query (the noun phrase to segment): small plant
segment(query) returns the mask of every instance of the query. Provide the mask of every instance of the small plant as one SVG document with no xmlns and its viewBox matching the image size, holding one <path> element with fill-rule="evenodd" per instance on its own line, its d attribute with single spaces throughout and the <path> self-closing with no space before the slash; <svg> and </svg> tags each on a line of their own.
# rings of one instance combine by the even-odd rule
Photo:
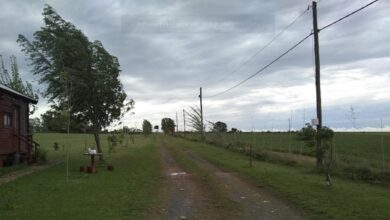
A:
<svg viewBox="0 0 390 220">
<path fill-rule="evenodd" d="M 107 138 L 109 145 L 109 150 L 108 152 L 110 153 L 115 152 L 115 148 L 118 144 L 119 140 L 117 136 L 114 134 L 110 135 Z"/>
<path fill-rule="evenodd" d="M 54 142 L 53 145 L 53 149 L 56 151 L 60 150 L 59 149 L 59 143 L 58 142 Z"/>
<path fill-rule="evenodd" d="M 125 136 L 123 132 L 122 132 L 118 134 L 117 138 L 120 146 L 123 146 L 124 142 Z"/>
</svg>

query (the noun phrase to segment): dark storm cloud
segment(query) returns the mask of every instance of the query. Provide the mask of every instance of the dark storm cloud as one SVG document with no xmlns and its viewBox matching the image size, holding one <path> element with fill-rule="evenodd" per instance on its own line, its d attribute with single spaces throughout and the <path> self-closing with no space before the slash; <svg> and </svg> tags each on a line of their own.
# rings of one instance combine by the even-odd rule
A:
<svg viewBox="0 0 390 220">
<path fill-rule="evenodd" d="M 185 0 L 167 1 L 156 0 L 150 1 L 56 1 L 17 1 L 1 2 L 2 9 L 0 28 L 0 53 L 5 56 L 13 54 L 17 56 L 22 74 L 25 79 L 32 80 L 37 78 L 29 74 L 30 69 L 24 55 L 15 41 L 19 32 L 31 39 L 32 35 L 43 23 L 41 15 L 44 3 L 51 4 L 64 19 L 73 23 L 86 34 L 91 41 L 100 40 L 108 51 L 119 58 L 122 70 L 121 79 L 127 94 L 136 101 L 136 118 L 151 117 L 156 124 L 161 116 L 157 111 L 173 112 L 198 103 L 199 86 L 203 86 L 205 95 L 211 95 L 229 88 L 258 70 L 311 32 L 312 26 L 311 11 L 306 12 L 295 24 L 270 46 L 224 81 L 220 82 L 228 73 L 233 71 L 261 48 L 290 22 L 306 9 L 311 1 L 302 0 L 262 1 L 253 0 L 239 1 L 231 0 L 221 1 Z M 324 115 L 331 124 L 337 127 L 349 127 L 343 116 L 337 113 L 340 108 L 347 109 L 351 105 L 359 105 L 361 98 L 372 107 L 365 108 L 362 118 L 388 117 L 384 107 L 390 100 L 385 84 L 389 79 L 389 56 L 390 46 L 386 43 L 390 37 L 389 25 L 390 3 L 385 0 L 378 3 L 325 30 L 320 33 L 320 48 L 324 90 Z M 223 120 L 236 127 L 250 128 L 252 117 L 258 128 L 271 129 L 271 126 L 285 128 L 286 121 L 292 110 L 301 116 L 306 108 L 307 119 L 315 116 L 314 106 L 315 100 L 314 87 L 312 40 L 310 37 L 290 53 L 265 71 L 243 85 L 223 95 L 212 98 L 205 98 L 205 113 L 208 121 Z M 319 28 L 365 4 L 367 1 L 339 1 L 334 0 L 318 2 Z M 134 24 L 148 25 L 138 29 L 134 29 Z M 46 103 L 42 100 L 40 109 L 44 112 Z M 367 81 L 366 85 L 359 83 L 359 79 Z M 35 82 L 34 87 L 44 88 Z M 302 125 L 298 122 L 296 128 Z"/>
</svg>

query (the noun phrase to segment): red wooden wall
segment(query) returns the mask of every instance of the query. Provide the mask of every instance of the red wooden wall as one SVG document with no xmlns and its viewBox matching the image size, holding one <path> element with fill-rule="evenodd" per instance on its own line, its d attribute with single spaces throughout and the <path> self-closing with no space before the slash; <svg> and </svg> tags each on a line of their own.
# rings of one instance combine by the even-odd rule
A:
<svg viewBox="0 0 390 220">
<path fill-rule="evenodd" d="M 14 137 L 14 133 L 20 132 L 21 135 L 28 135 L 28 103 L 21 99 L 15 98 L 11 96 L 0 91 L 0 157 L 13 152 L 17 152 L 20 148 L 21 153 L 27 152 L 27 144 L 21 141 L 19 141 Z M 11 127 L 4 127 L 3 119 L 4 117 L 4 113 L 7 113 L 11 115 Z M 15 132 L 15 108 L 19 108 L 19 125 L 18 132 Z"/>
</svg>

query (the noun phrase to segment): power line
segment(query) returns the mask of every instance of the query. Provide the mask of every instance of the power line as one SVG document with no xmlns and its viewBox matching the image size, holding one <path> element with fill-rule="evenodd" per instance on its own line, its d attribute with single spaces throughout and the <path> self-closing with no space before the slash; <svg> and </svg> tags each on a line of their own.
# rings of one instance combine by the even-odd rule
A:
<svg viewBox="0 0 390 220">
<path fill-rule="evenodd" d="M 210 98 L 221 95 L 241 85 L 250 79 L 254 77 L 266 69 L 274 63 L 290 52 L 290 51 L 294 49 L 312 35 L 313 35 L 313 32 L 312 32 L 290 48 L 278 57 L 272 61 L 256 72 L 237 84 L 223 91 L 213 95 L 209 96 L 205 96 L 205 98 Z M 360 11 L 379 1 L 380 0 L 375 0 L 358 9 L 332 22 L 320 29 L 318 29 L 318 33 L 319 32 L 343 20 Z"/>
<path fill-rule="evenodd" d="M 241 85 L 250 79 L 262 72 L 274 63 L 276 62 L 295 48 L 302 43 L 312 35 L 314 34 L 312 33 L 309 34 L 298 42 L 275 59 L 263 67 L 259 70 L 248 77 L 237 84 L 223 91 L 213 95 L 209 96 L 205 96 L 205 98 L 209 98 L 217 96 L 225 93 Z"/>
<path fill-rule="evenodd" d="M 235 73 L 252 60 L 260 53 L 264 50 L 269 46 L 278 38 L 288 29 L 301 17 L 310 9 L 310 4 L 305 10 L 296 17 L 295 17 L 291 23 L 290 23 L 285 27 L 276 35 L 266 44 L 244 62 L 242 63 L 236 68 L 231 72 L 226 75 L 221 79 L 210 86 L 210 84 L 206 84 L 205 88 L 206 87 L 212 87 L 222 82 Z"/>
<path fill-rule="evenodd" d="M 380 0 L 377 0 L 373 1 L 358 9 L 346 15 L 341 18 L 334 21 L 323 27 L 318 30 L 318 32 L 319 32 L 339 22 L 360 11 L 379 1 Z"/>
</svg>

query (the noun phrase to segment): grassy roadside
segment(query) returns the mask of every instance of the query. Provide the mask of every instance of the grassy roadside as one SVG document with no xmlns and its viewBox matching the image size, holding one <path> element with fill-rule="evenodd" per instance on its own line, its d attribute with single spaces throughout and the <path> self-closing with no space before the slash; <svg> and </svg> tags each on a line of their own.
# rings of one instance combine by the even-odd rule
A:
<svg viewBox="0 0 390 220">
<path fill-rule="evenodd" d="M 215 180 L 212 174 L 208 171 L 200 167 L 183 152 L 181 146 L 179 143 L 170 138 L 166 138 L 167 148 L 172 156 L 176 162 L 188 172 L 200 178 L 202 182 L 202 186 L 206 188 L 207 191 L 211 192 L 211 197 L 213 200 L 213 205 L 218 208 L 220 208 L 224 216 L 230 216 L 230 217 L 240 210 L 240 204 L 233 201 L 223 192 L 223 186 Z"/>
<path fill-rule="evenodd" d="M 21 165 L 17 165 L 8 167 L 1 167 L 0 170 L 0 177 L 4 175 L 15 171 L 22 170 L 27 168 L 27 165 L 25 164 L 19 164 Z"/>
<path fill-rule="evenodd" d="M 242 155 L 219 148 L 212 145 L 188 141 L 183 139 L 176 138 L 171 141 L 181 146 L 185 146 L 211 162 L 234 171 L 244 176 L 249 178 L 259 185 L 267 188 L 292 202 L 296 206 L 306 212 L 308 216 L 314 219 L 387 219 L 390 214 L 390 190 L 385 187 L 377 186 L 364 183 L 354 182 L 337 178 L 334 179 L 334 186 L 330 188 L 323 184 L 324 177 L 313 173 L 310 169 L 300 168 L 294 168 L 282 165 L 258 161 L 255 161 L 253 169 L 248 167 L 248 158 Z"/>
<path fill-rule="evenodd" d="M 70 179 L 66 183 L 65 162 L 47 170 L 24 177 L 10 183 L 0 186 L 0 213 L 1 219 L 137 219 L 144 218 L 150 208 L 160 202 L 160 188 L 161 184 L 160 165 L 160 159 L 156 145 L 155 137 L 145 138 L 140 137 L 133 146 L 118 148 L 116 153 L 106 157 L 110 164 L 114 166 L 114 172 L 107 171 L 104 166 L 99 166 L 97 174 L 88 174 L 80 173 L 78 169 L 80 165 L 88 164 L 88 158 L 80 154 L 84 149 L 82 142 L 77 142 L 77 138 L 73 139 L 74 144 L 70 154 Z M 58 134 L 45 137 L 44 133 L 40 138 L 46 140 L 52 138 L 60 141 L 65 138 Z M 59 154 L 61 152 L 53 152 Z"/>
</svg>

